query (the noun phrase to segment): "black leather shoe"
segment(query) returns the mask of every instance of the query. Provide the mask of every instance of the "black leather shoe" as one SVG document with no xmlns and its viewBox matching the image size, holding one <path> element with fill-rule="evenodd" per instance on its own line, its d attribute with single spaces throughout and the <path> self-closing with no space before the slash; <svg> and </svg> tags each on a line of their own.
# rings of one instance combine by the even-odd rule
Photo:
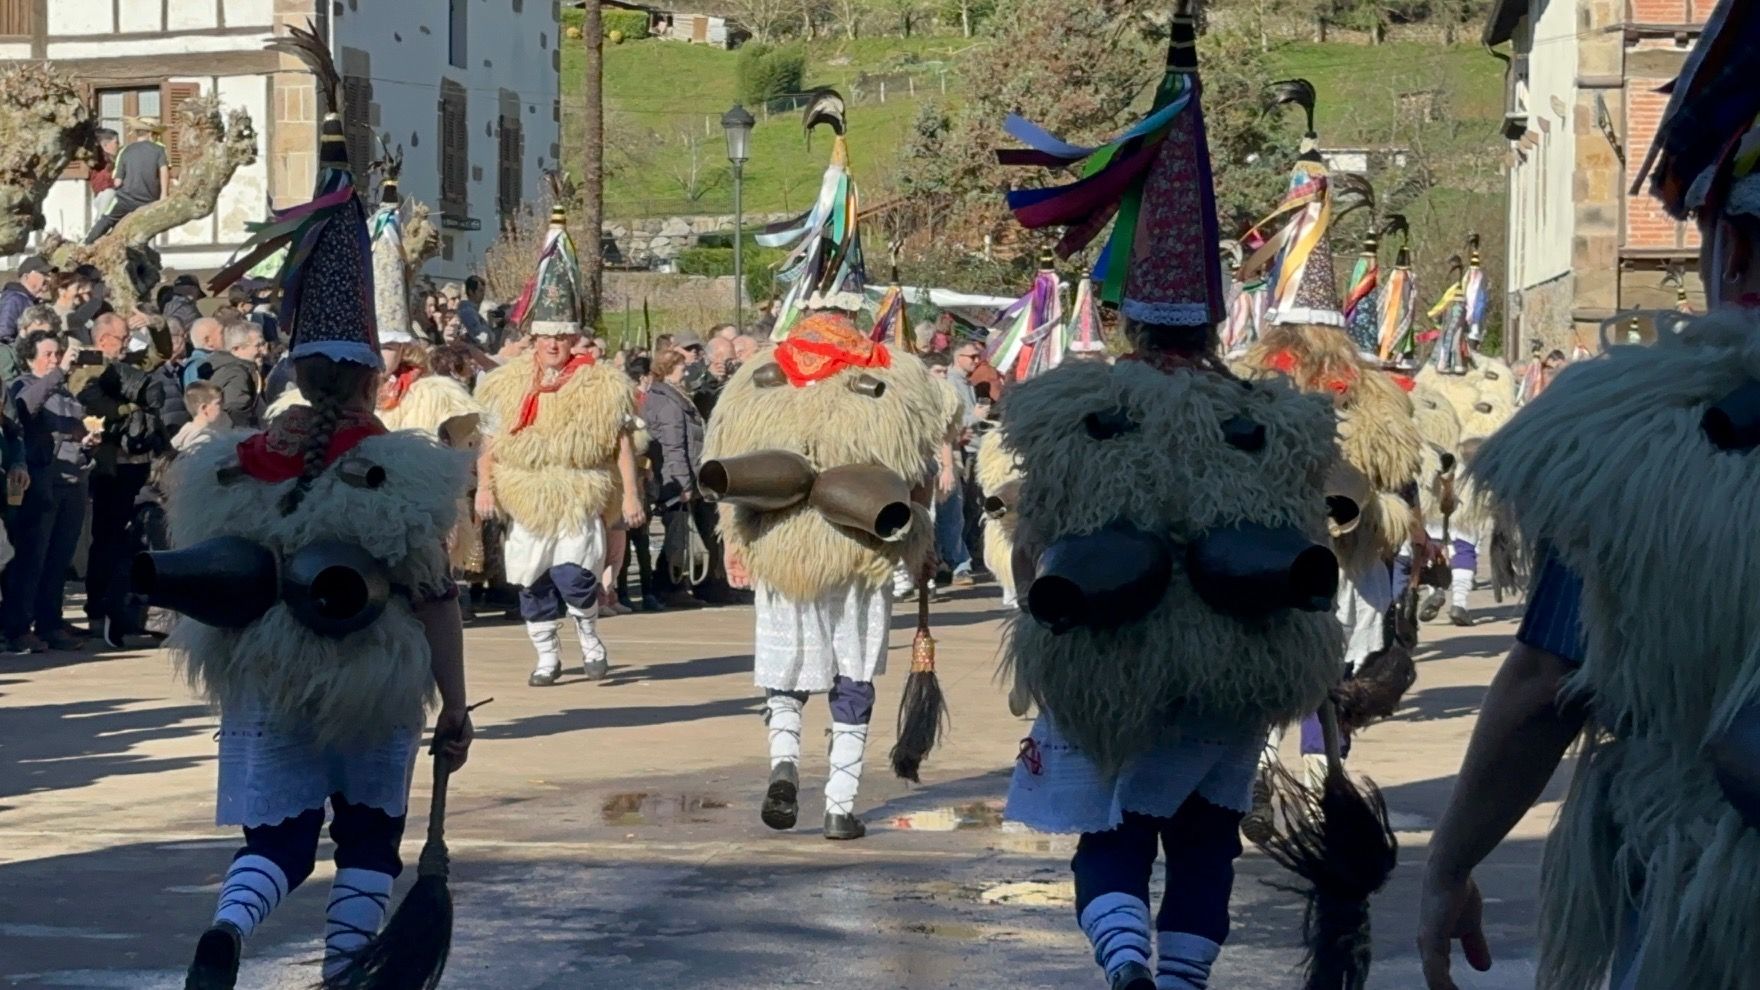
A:
<svg viewBox="0 0 1760 990">
<path fill-rule="evenodd" d="M 1154 976 L 1148 968 L 1141 963 L 1127 963 L 1114 973 L 1111 982 L 1111 990 L 1155 990 Z"/>
<path fill-rule="evenodd" d="M 547 670 L 541 669 L 533 671 L 528 680 L 528 685 L 534 687 L 552 686 L 556 684 L 561 674 L 560 668 Z"/>
<path fill-rule="evenodd" d="M 848 815 L 827 813 L 824 822 L 824 837 L 829 840 L 854 840 L 865 836 L 866 830 L 864 823 L 854 815 Z"/>
<path fill-rule="evenodd" d="M 239 932 L 229 924 L 221 923 L 207 930 L 198 942 L 194 959 L 189 968 L 184 986 L 185 990 L 232 990 L 236 985 L 242 942 Z"/>
<path fill-rule="evenodd" d="M 783 762 L 772 768 L 766 794 L 761 810 L 761 818 L 768 827 L 777 830 L 788 830 L 795 826 L 798 816 L 798 772 L 795 762 Z"/>
</svg>

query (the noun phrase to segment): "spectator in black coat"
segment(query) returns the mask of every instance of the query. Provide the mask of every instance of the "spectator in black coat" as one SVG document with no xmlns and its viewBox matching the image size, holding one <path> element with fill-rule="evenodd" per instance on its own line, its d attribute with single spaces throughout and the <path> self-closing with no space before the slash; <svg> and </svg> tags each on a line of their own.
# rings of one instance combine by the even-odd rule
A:
<svg viewBox="0 0 1760 990">
<path fill-rule="evenodd" d="M 705 431 L 704 420 L 695 403 L 683 388 L 687 373 L 686 356 L 675 349 L 656 356 L 652 364 L 653 383 L 642 403 L 642 415 L 659 450 L 655 466 L 659 482 L 657 502 L 665 532 L 660 566 L 656 568 L 655 585 L 669 607 L 688 607 L 706 601 L 723 603 L 732 599 L 720 571 L 721 554 L 716 533 L 715 508 L 702 498 L 697 483 Z M 690 534 L 692 524 L 708 553 L 710 571 L 694 597 L 688 576 L 690 555 Z"/>
<path fill-rule="evenodd" d="M 162 380 L 128 359 L 127 348 L 131 334 L 127 322 L 115 314 L 104 315 L 93 324 L 94 343 L 106 361 L 101 371 L 76 394 L 87 415 L 103 419 L 90 479 L 91 511 L 91 537 L 86 570 L 86 612 L 94 630 L 104 629 L 106 641 L 118 643 L 109 627 L 112 619 L 122 617 L 127 589 L 127 567 L 132 555 L 127 529 L 138 496 L 149 475 L 153 457 L 167 449 L 169 440 L 163 419 L 167 398 Z"/>
<path fill-rule="evenodd" d="M 259 427 L 263 408 L 261 362 L 266 350 L 262 329 L 249 322 L 238 322 L 227 327 L 224 332 L 224 350 L 209 355 L 200 377 L 219 388 L 222 394 L 222 408 L 233 426 L 241 428 Z"/>
<path fill-rule="evenodd" d="M 6 390 L 10 409 L 23 434 L 29 483 L 21 505 L 8 508 L 5 522 L 16 556 L 0 577 L 0 631 L 6 636 L 5 652 L 16 655 L 47 650 L 79 650 L 85 642 L 69 630 L 63 620 L 64 576 L 74 557 L 86 513 L 87 434 L 82 406 L 66 387 L 68 374 L 82 358 L 79 350 L 64 350 L 62 342 L 50 333 L 34 330 L 17 343 L 26 372 Z"/>
<path fill-rule="evenodd" d="M 17 340 L 19 333 L 18 320 L 25 310 L 47 298 L 55 271 L 47 260 L 39 256 L 32 256 L 24 261 L 20 267 L 17 279 L 0 288 L 0 343 L 10 345 Z"/>
</svg>

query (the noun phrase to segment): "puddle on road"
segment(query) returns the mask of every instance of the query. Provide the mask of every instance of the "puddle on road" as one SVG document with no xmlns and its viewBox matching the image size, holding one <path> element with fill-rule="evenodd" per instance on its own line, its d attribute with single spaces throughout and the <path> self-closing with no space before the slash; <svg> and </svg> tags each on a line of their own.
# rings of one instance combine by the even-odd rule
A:
<svg viewBox="0 0 1760 990">
<path fill-rule="evenodd" d="M 933 809 L 900 816 L 893 819 L 891 824 L 894 829 L 938 832 L 995 829 L 1003 827 L 1003 805 L 998 802 L 981 801 L 972 803 Z"/>
<path fill-rule="evenodd" d="M 619 826 L 638 826 L 689 823 L 710 823 L 718 820 L 715 813 L 730 807 L 726 799 L 704 794 L 674 794 L 643 792 L 629 792 L 611 795 L 601 806 L 601 818 L 606 825 Z"/>
</svg>

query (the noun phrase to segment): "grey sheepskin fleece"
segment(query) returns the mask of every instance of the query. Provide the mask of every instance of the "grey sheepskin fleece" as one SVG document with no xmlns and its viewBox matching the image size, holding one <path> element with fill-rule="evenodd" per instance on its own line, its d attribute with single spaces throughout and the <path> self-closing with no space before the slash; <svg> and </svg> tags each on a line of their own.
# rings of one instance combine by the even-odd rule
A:
<svg viewBox="0 0 1760 990">
<path fill-rule="evenodd" d="M 221 435 L 177 457 L 168 477 L 168 514 L 173 545 L 181 549 L 218 536 L 245 536 L 284 556 L 325 538 L 359 545 L 388 566 L 392 582 L 423 596 L 445 592 L 452 581 L 444 543 L 470 479 L 470 458 L 413 431 L 368 438 L 342 459 L 385 468 L 386 482 L 376 489 L 354 487 L 341 480 L 334 466 L 318 477 L 296 511 L 283 517 L 277 505 L 294 482 L 267 484 L 248 479 L 221 481 L 219 471 L 237 465 L 236 446 L 249 432 Z M 240 704 L 263 708 L 276 724 L 310 726 L 321 745 L 377 742 L 397 728 L 420 730 L 433 694 L 430 655 L 423 629 L 404 596 L 394 594 L 378 622 L 340 639 L 317 635 L 295 620 L 280 603 L 255 623 L 241 630 L 220 629 L 182 618 L 166 646 L 193 687 L 222 710 Z"/>
<path fill-rule="evenodd" d="M 1338 454 L 1333 435 L 1334 416 L 1326 398 L 1296 392 L 1283 381 L 1246 384 L 1212 373 L 1181 371 L 1166 375 L 1139 362 L 1070 363 L 1010 390 L 1002 427 L 1025 469 L 1020 505 L 1021 542 L 1037 552 L 1061 537 L 1095 532 L 1117 521 L 1165 534 L 1175 543 L 1175 573 L 1159 605 L 1145 618 L 1115 630 L 1078 629 L 1058 636 L 1024 615 L 1013 619 L 1004 662 L 1059 727 L 1104 769 L 1113 770 L 1153 745 L 1174 720 L 1187 715 L 1221 719 L 1256 731 L 1312 712 L 1341 673 L 1342 634 L 1332 614 L 1287 611 L 1246 621 L 1212 611 L 1197 595 L 1183 568 L 1182 546 L 1209 529 L 1245 522 L 1296 526 L 1318 544 L 1327 542 L 1325 483 Z M 1238 415 L 1265 425 L 1266 445 L 1249 453 L 1226 442 L 1220 424 Z M 1138 428 L 1111 439 L 1095 439 L 1083 426 L 1087 415 L 1122 410 Z"/>
<path fill-rule="evenodd" d="M 1703 747 L 1760 697 L 1760 611 L 1753 598 L 1760 581 L 1760 515 L 1760 453 L 1719 451 L 1702 433 L 1701 418 L 1708 406 L 1740 386 L 1760 380 L 1760 321 L 1738 312 L 1700 317 L 1679 334 L 1647 347 L 1624 346 L 1564 369 L 1555 382 L 1485 443 L 1468 468 L 1480 488 L 1514 516 L 1524 534 L 1549 548 L 1583 580 L 1584 662 L 1566 689 L 1591 700 L 1591 738 L 1547 846 L 1542 875 L 1540 988 L 1590 990 L 1603 985 L 1623 913 L 1636 906 L 1645 953 L 1634 982 L 1639 987 L 1760 987 L 1760 928 L 1754 925 L 1760 837 L 1724 798 Z"/>
<path fill-rule="evenodd" d="M 847 465 L 880 465 L 915 487 L 928 482 L 937 450 L 948 433 L 948 412 L 942 387 L 917 357 L 892 349 L 890 368 L 847 369 L 804 387 L 759 387 L 752 378 L 775 360 L 760 358 L 741 367 L 723 388 L 707 430 L 704 460 L 772 449 L 801 453 L 818 470 Z M 902 560 L 913 572 L 921 567 L 934 544 L 929 512 L 920 505 L 903 538 L 888 542 L 831 523 L 804 502 L 786 510 L 762 513 L 729 504 L 721 506 L 721 534 L 729 550 L 741 556 L 752 578 L 795 600 L 811 600 L 830 589 L 854 583 L 869 587 L 889 586 L 894 568 Z M 865 372 L 887 386 L 878 398 L 852 392 L 848 382 Z"/>
</svg>

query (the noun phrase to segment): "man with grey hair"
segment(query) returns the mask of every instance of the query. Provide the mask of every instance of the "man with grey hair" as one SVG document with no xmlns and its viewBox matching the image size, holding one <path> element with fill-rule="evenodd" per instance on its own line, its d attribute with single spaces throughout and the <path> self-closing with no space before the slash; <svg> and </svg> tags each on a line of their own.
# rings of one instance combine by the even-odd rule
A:
<svg viewBox="0 0 1760 990">
<path fill-rule="evenodd" d="M 266 351 L 262 329 L 253 323 L 241 322 L 223 329 L 224 350 L 210 354 L 200 377 L 221 390 L 221 408 L 235 427 L 254 428 L 260 425 L 262 406 L 261 361 Z M 197 327 L 208 321 L 198 320 Z"/>
<path fill-rule="evenodd" d="M 224 327 L 218 319 L 211 317 L 202 317 L 188 324 L 190 351 L 182 377 L 182 386 L 186 388 L 195 381 L 208 378 L 204 371 L 210 358 L 224 348 Z"/>
</svg>

